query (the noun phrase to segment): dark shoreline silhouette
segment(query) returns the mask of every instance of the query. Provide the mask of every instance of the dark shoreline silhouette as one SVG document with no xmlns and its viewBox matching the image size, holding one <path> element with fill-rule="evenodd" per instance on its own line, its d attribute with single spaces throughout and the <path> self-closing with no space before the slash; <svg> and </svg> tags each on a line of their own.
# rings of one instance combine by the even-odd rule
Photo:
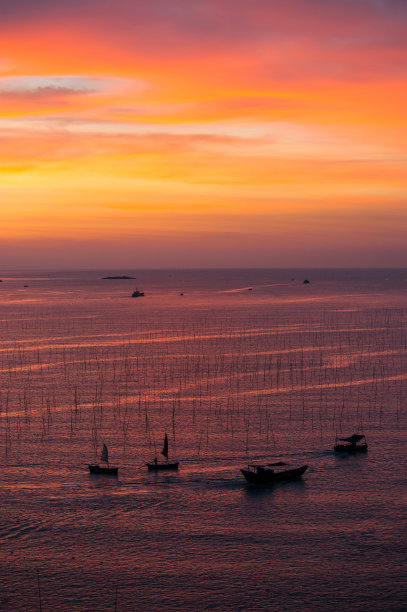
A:
<svg viewBox="0 0 407 612">
<path fill-rule="evenodd" d="M 128 276 L 124 275 L 120 275 L 122 276 L 110 276 L 102 277 L 103 280 L 107 279 L 112 280 L 133 280 L 137 278 L 135 277 Z"/>
</svg>

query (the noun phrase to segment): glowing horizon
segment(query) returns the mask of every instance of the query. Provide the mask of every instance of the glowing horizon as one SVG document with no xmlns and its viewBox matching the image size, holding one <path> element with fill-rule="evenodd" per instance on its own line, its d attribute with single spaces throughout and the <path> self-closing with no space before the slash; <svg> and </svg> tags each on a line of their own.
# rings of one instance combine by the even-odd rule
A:
<svg viewBox="0 0 407 612">
<path fill-rule="evenodd" d="M 227 0 L 198 2 L 157 0 L 149 5 L 128 0 L 108 1 L 101 6 L 96 0 L 72 0 L 68 7 L 48 0 L 21 0 L 20 6 L 2 9 L 0 71 L 0 246 L 3 268 L 40 267 L 197 267 L 368 266 L 407 266 L 406 139 L 407 6 L 399 0 L 360 0 L 325 3 L 320 0 L 282 2 L 257 0 L 250 4 Z"/>
</svg>

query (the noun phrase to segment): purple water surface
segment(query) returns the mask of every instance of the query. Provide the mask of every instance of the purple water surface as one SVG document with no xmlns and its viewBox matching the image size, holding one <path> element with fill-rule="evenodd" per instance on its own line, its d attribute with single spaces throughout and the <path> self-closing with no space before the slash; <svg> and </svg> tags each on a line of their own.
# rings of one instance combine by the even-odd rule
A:
<svg viewBox="0 0 407 612">
<path fill-rule="evenodd" d="M 54 272 L 3 272 L 0 287 L 0 519 L 1 611 L 53 610 L 57 611 L 342 610 L 396 611 L 407 609 L 406 552 L 407 270 L 229 270 Z M 304 480 L 261 489 L 247 485 L 239 472 L 251 460 L 309 464 Z M 370 449 L 366 455 L 343 457 L 332 453 L 336 435 L 349 435 L 358 431 L 366 434 Z M 180 461 L 180 472 L 149 473 L 144 464 L 160 452 L 165 431 L 169 436 L 170 457 Z M 119 478 L 90 476 L 86 465 L 98 460 L 103 442 L 108 445 L 111 463 L 119 466 Z M 136 280 L 103 280 L 103 275 L 134 275 Z M 136 288 L 146 293 L 142 298 L 130 298 Z"/>
</svg>

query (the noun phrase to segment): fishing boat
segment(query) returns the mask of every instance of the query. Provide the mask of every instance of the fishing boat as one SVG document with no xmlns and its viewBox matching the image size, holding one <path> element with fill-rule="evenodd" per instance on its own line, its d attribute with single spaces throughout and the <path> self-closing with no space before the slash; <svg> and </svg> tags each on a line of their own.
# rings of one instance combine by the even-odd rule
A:
<svg viewBox="0 0 407 612">
<path fill-rule="evenodd" d="M 163 448 L 161 454 L 166 458 L 166 462 L 159 462 L 156 456 L 152 463 L 147 463 L 148 470 L 158 471 L 159 470 L 178 470 L 179 462 L 169 462 L 168 457 L 168 437 L 166 433 L 165 435 L 163 444 Z"/>
<path fill-rule="evenodd" d="M 139 297 L 143 297 L 145 295 L 144 292 L 142 292 L 137 289 L 132 293 L 132 296 L 130 296 L 134 298 Z"/>
<path fill-rule="evenodd" d="M 118 467 L 113 467 L 109 465 L 108 450 L 106 444 L 103 444 L 102 452 L 100 457 L 101 461 L 105 462 L 107 464 L 101 466 L 97 464 L 93 464 L 88 465 L 91 474 L 105 474 L 114 476 L 118 476 Z"/>
<path fill-rule="evenodd" d="M 366 440 L 365 435 L 359 434 L 355 434 L 351 436 L 346 438 L 337 438 L 334 448 L 334 452 L 352 454 L 360 452 L 367 452 L 368 446 Z M 344 442 L 343 444 L 339 442 Z"/>
<path fill-rule="evenodd" d="M 283 481 L 295 480 L 301 478 L 304 473 L 307 469 L 309 465 L 305 465 L 295 468 L 286 468 L 287 464 L 283 462 L 278 462 L 263 465 L 255 464 L 249 464 L 247 469 L 241 469 L 242 474 L 248 482 L 255 484 L 272 484 Z"/>
</svg>

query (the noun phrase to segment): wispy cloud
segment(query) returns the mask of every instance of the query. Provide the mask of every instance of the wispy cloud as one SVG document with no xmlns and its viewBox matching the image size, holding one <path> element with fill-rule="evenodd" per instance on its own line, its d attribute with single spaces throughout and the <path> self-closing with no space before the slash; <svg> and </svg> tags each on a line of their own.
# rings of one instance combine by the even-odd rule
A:
<svg viewBox="0 0 407 612">
<path fill-rule="evenodd" d="M 56 75 L 58 76 L 42 75 L 37 76 L 29 75 L 20 75 L 9 77 L 0 77 L 0 95 L 5 96 L 21 96 L 44 97 L 48 95 L 67 95 L 90 94 L 108 92 L 129 86 L 129 80 L 123 79 L 77 76 Z M 139 80 L 137 84 L 138 89 L 142 87 Z M 134 87 L 136 83 L 133 79 L 132 86 Z"/>
</svg>

